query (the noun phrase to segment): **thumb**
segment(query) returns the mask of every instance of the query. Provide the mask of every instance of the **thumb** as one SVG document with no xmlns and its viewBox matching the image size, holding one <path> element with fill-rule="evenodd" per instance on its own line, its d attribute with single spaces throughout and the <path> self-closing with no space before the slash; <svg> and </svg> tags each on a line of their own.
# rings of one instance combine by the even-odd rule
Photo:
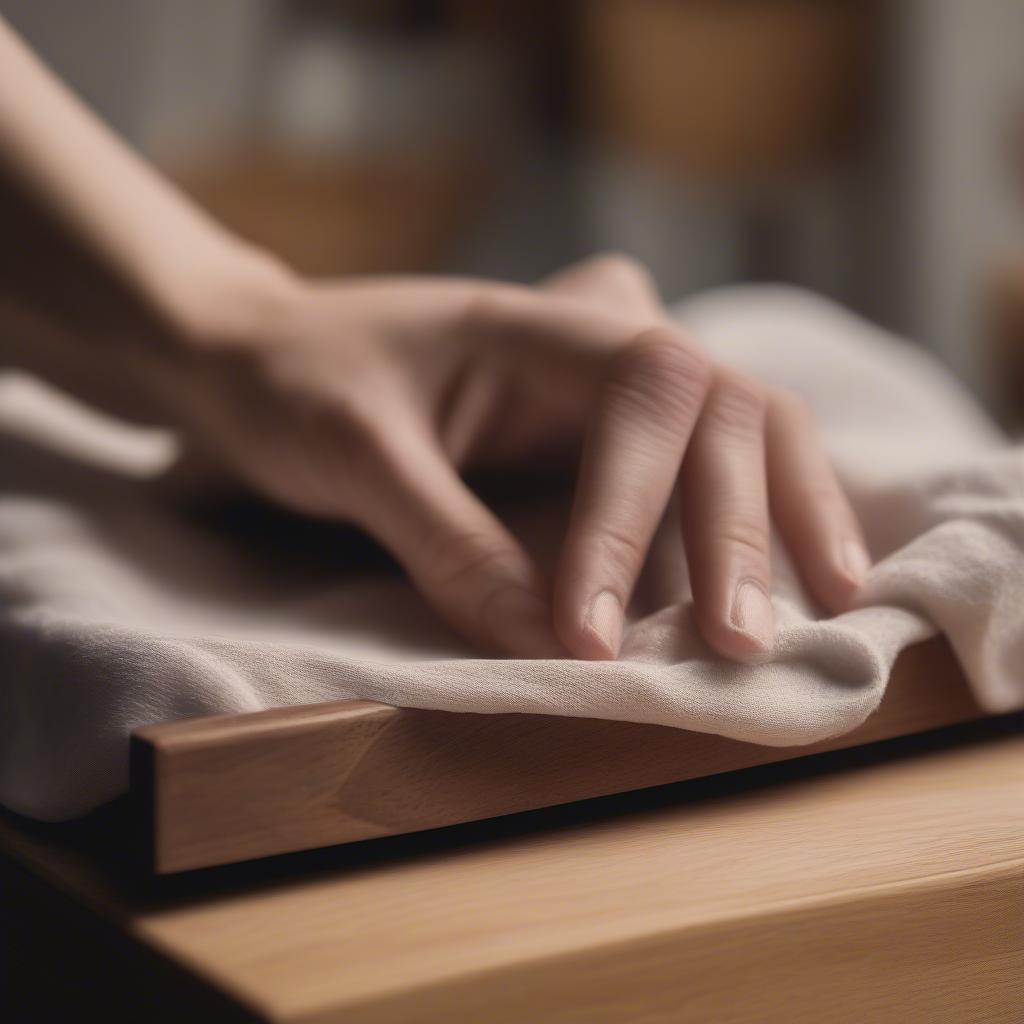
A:
<svg viewBox="0 0 1024 1024">
<path fill-rule="evenodd" d="M 461 633 L 482 647 L 507 655 L 522 657 L 563 657 L 566 653 L 554 636 L 546 585 L 524 548 L 491 511 L 466 486 L 427 430 L 412 428 L 401 433 L 391 430 L 389 450 L 379 459 L 362 501 L 361 525 L 394 555 L 430 604 Z"/>
</svg>

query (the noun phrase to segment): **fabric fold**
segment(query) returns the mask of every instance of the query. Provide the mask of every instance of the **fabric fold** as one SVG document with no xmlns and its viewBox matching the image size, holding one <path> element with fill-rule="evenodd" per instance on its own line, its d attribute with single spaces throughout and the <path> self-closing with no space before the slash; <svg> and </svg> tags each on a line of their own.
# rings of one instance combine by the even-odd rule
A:
<svg viewBox="0 0 1024 1024">
<path fill-rule="evenodd" d="M 681 543 L 670 523 L 660 533 L 637 590 L 618 663 L 481 659 L 445 627 L 400 576 L 361 557 L 358 564 L 323 555 L 344 545 L 323 526 L 289 526 L 299 539 L 315 534 L 318 551 L 273 544 L 185 515 L 165 498 L 157 482 L 173 457 L 174 439 L 99 419 L 35 382 L 12 376 L 0 379 L 0 740 L 0 802 L 21 813 L 50 820 L 82 815 L 126 787 L 128 736 L 138 726 L 177 718 L 358 697 L 399 705 L 455 711 L 538 713 L 656 723 L 770 745 L 808 744 L 857 727 L 877 706 L 901 649 L 940 630 L 948 636 L 981 706 L 997 713 L 1024 706 L 1024 448 L 1010 446 L 956 382 L 923 352 L 819 298 L 787 287 L 740 287 L 702 295 L 677 307 L 677 316 L 715 357 L 808 398 L 877 561 L 856 609 L 830 618 L 810 599 L 777 539 L 772 599 L 779 627 L 776 648 L 765 664 L 733 664 L 714 656 L 695 629 Z M 557 506 L 528 504 L 508 510 L 510 522 L 542 556 L 557 544 L 562 514 Z"/>
</svg>

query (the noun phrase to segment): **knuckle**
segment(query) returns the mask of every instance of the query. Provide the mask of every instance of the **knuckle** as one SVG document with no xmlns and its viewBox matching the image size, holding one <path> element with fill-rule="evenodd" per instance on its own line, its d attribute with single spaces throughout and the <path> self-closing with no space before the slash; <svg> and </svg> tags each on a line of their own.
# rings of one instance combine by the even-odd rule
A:
<svg viewBox="0 0 1024 1024">
<path fill-rule="evenodd" d="M 496 284 L 483 284 L 468 298 L 459 321 L 457 332 L 460 336 L 473 340 L 505 334 L 516 324 L 521 310 L 522 296 L 516 286 Z"/>
<path fill-rule="evenodd" d="M 633 285 L 648 286 L 652 281 L 649 271 L 641 261 L 624 252 L 610 250 L 593 255 L 584 262 L 584 268 L 599 278 L 610 279 Z"/>
<path fill-rule="evenodd" d="M 516 557 L 502 541 L 485 532 L 469 530 L 462 531 L 440 530 L 431 537 L 426 538 L 424 546 L 424 564 L 426 575 L 437 589 L 459 589 L 475 578 L 508 576 Z"/>
<path fill-rule="evenodd" d="M 764 517 L 751 513 L 730 515 L 721 525 L 718 537 L 719 543 L 745 558 L 759 564 L 765 564 L 768 558 L 770 542 L 768 524 Z"/>
<path fill-rule="evenodd" d="M 768 404 L 767 390 L 761 383 L 746 375 L 732 370 L 725 370 L 719 372 L 708 407 L 708 414 L 716 426 L 727 433 L 737 433 L 745 436 L 758 431 L 762 428 Z"/>
<path fill-rule="evenodd" d="M 653 328 L 641 333 L 619 352 L 615 358 L 610 379 L 612 391 L 622 397 L 642 406 L 642 411 L 652 413 L 660 418 L 667 416 L 673 421 L 690 417 L 700 406 L 707 392 L 710 378 L 710 363 L 700 350 L 683 342 L 674 332 L 663 328 Z"/>
<path fill-rule="evenodd" d="M 619 582 L 624 592 L 629 592 L 629 583 L 635 575 L 646 554 L 644 542 L 635 530 L 631 530 L 623 524 L 612 523 L 603 526 L 599 535 L 594 538 L 592 550 L 597 557 L 592 560 L 597 564 L 602 564 L 610 568 L 612 578 Z"/>
<path fill-rule="evenodd" d="M 752 376 L 731 368 L 725 368 L 719 371 L 715 389 L 722 401 L 734 403 L 741 407 L 762 410 L 766 407 L 769 393 L 767 386 Z"/>
</svg>

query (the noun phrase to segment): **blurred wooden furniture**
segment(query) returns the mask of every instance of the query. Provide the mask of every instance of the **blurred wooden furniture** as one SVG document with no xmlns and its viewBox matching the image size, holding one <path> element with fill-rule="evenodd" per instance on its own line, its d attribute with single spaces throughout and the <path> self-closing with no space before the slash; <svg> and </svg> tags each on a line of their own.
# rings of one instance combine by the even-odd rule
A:
<svg viewBox="0 0 1024 1024">
<path fill-rule="evenodd" d="M 1002 269 L 994 280 L 989 295 L 990 321 L 987 325 L 991 330 L 994 352 L 994 368 L 998 382 L 998 398 L 1002 405 L 1001 411 L 1008 427 L 1017 432 L 1024 426 L 1024 257 Z"/>
<path fill-rule="evenodd" d="M 641 155 L 688 181 L 759 181 L 763 187 L 771 179 L 831 153 L 855 136 L 868 73 L 868 45 L 876 8 L 872 3 L 809 4 L 798 0 L 777 0 L 754 4 L 694 2 L 690 0 L 596 0 L 578 7 L 582 104 L 591 133 L 601 141 Z"/>
<path fill-rule="evenodd" d="M 369 843 L 139 885 L 114 863 L 109 838 L 76 845 L 0 817 L 0 865 L 5 901 L 0 917 L 10 931 L 5 1020 L 52 1020 L 43 1008 L 67 992 L 76 1018 L 102 1009 L 104 1020 L 371 1022 L 714 1022 L 785 1021 L 791 1024 L 925 1024 L 955 1021 L 1018 1022 L 1024 997 L 1024 745 L 1019 718 L 960 727 L 959 732 L 841 752 L 505 822 Z M 39 1016 L 18 1016 L 24 1004 Z"/>
<path fill-rule="evenodd" d="M 158 873 L 173 872 L 328 845 L 428 829 L 720 773 L 946 726 L 981 716 L 949 646 L 939 639 L 907 649 L 899 659 L 880 707 L 859 729 L 810 746 L 773 748 L 664 727 L 550 716 L 457 714 L 396 708 L 364 701 L 345 701 L 240 715 L 178 721 L 138 730 L 133 740 L 132 785 L 137 823 L 142 832 L 147 863 Z"/>
<path fill-rule="evenodd" d="M 174 170 L 175 182 L 227 227 L 272 252 L 303 273 L 320 276 L 423 271 L 434 266 L 481 197 L 483 179 L 480 169 L 468 162 L 432 163 L 426 160 L 357 160 L 299 158 L 266 150 L 252 150 L 221 161 Z"/>
</svg>

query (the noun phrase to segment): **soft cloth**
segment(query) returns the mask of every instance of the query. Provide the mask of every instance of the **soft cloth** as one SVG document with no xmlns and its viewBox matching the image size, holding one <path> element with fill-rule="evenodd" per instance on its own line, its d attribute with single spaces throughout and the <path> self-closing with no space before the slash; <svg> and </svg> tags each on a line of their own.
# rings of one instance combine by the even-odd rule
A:
<svg viewBox="0 0 1024 1024">
<path fill-rule="evenodd" d="M 158 473 L 172 455 L 172 439 L 97 420 L 33 382 L 8 377 L 0 390 L 0 437 L 4 493 L 0 501 L 0 801 L 18 812 L 49 820 L 76 816 L 117 795 L 126 787 L 128 736 L 135 727 L 171 719 L 354 697 L 447 711 L 544 713 L 657 723 L 771 745 L 809 743 L 856 727 L 878 705 L 898 651 L 940 629 L 948 635 L 981 705 L 996 713 L 1024 704 L 1024 449 L 1010 447 L 956 384 L 924 354 L 820 299 L 783 288 L 736 288 L 700 297 L 679 307 L 679 317 L 717 358 L 809 397 L 878 560 L 858 609 L 830 619 L 809 601 L 783 551 L 777 551 L 773 600 L 779 625 L 775 654 L 768 664 L 731 664 L 712 654 L 695 631 L 678 530 L 663 528 L 637 592 L 620 662 L 482 660 L 446 629 L 398 574 L 332 565 L 333 531 L 309 527 L 319 549 L 310 554 L 202 525 L 176 511 L 144 477 Z M 542 550 L 552 531 L 542 521 L 534 539 Z"/>
</svg>

